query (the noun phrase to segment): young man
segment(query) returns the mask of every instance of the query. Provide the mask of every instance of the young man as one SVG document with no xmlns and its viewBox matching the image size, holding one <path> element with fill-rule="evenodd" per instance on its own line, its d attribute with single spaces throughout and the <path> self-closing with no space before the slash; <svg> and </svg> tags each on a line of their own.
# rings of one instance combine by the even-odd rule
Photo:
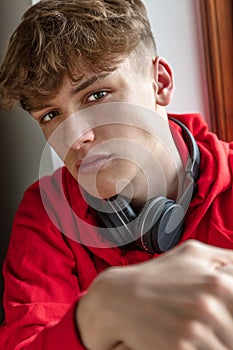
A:
<svg viewBox="0 0 233 350">
<path fill-rule="evenodd" d="M 233 282 L 231 266 L 233 262 L 233 224 L 231 210 L 233 199 L 232 179 L 233 159 L 233 145 L 220 142 L 209 130 L 199 115 L 180 115 L 169 121 L 165 109 L 171 100 L 174 88 L 173 74 L 169 64 L 157 54 L 144 6 L 141 0 L 42 0 L 27 11 L 12 37 L 0 74 L 1 108 L 7 110 L 17 102 L 37 120 L 47 139 L 64 161 L 65 167 L 32 185 L 26 192 L 15 218 L 8 252 L 4 267 L 5 286 L 4 299 L 6 319 L 0 330 L 0 348 L 6 350 L 18 349 L 31 350 L 41 349 L 146 350 L 152 349 L 173 350 L 213 349 L 220 350 L 233 349 Z M 120 221 L 120 228 L 113 228 Z"/>
</svg>

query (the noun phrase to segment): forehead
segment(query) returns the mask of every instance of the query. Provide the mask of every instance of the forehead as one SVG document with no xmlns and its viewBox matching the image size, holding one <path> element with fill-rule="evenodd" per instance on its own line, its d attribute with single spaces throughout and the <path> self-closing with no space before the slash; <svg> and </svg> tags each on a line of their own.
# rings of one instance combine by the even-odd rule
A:
<svg viewBox="0 0 233 350">
<path fill-rule="evenodd" d="M 113 68 L 106 70 L 98 72 L 97 73 L 92 71 L 88 72 L 87 70 L 79 79 L 73 81 L 66 75 L 64 76 L 61 84 L 59 90 L 64 89 L 69 89 L 71 96 L 76 94 L 100 82 L 109 81 L 109 79 L 122 78 L 128 79 L 134 76 L 138 76 L 133 68 L 132 62 L 128 56 L 123 61 Z"/>
<path fill-rule="evenodd" d="M 53 101 L 56 97 L 65 93 L 66 95 L 71 97 L 76 94 L 81 92 L 91 86 L 100 82 L 109 81 L 109 79 L 117 81 L 117 78 L 124 80 L 131 81 L 139 78 L 138 70 L 134 66 L 134 62 L 130 56 L 124 58 L 121 57 L 121 61 L 118 65 L 102 71 L 96 71 L 85 69 L 85 71 L 80 74 L 76 73 L 74 77 L 70 77 L 66 72 L 63 76 L 60 83 L 57 88 L 50 92 L 49 91 L 44 94 L 42 92 L 41 94 L 37 93 L 35 97 L 31 96 L 28 101 L 28 107 L 29 112 L 36 112 L 43 109 L 47 107 L 50 101 Z"/>
</svg>

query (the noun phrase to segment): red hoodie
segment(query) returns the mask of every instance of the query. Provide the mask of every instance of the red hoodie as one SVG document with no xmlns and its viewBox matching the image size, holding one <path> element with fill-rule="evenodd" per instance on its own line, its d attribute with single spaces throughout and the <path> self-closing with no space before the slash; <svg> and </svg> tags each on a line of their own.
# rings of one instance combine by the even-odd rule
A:
<svg viewBox="0 0 233 350">
<path fill-rule="evenodd" d="M 95 224 L 95 218 L 80 194 L 78 185 L 66 168 L 56 171 L 53 175 L 33 184 L 25 193 L 15 218 L 9 247 L 3 270 L 5 281 L 4 304 L 6 319 L 0 330 L 0 349 L 9 350 L 40 350 L 45 349 L 68 350 L 80 350 L 84 348 L 79 337 L 74 318 L 77 302 L 96 276 L 102 271 L 110 266 L 134 264 L 157 256 L 138 250 L 123 250 L 117 247 L 113 248 L 106 248 L 88 247 L 76 241 L 86 241 L 87 237 L 96 236 L 95 229 L 83 223 Z M 233 249 L 233 223 L 232 216 L 233 194 L 232 178 L 233 164 L 233 143 L 228 144 L 218 140 L 216 136 L 208 131 L 207 126 L 200 115 L 172 115 L 188 126 L 198 144 L 201 153 L 200 176 L 198 183 L 198 191 L 191 203 L 186 215 L 184 231 L 181 242 L 191 238 L 216 246 Z M 42 202 L 46 203 L 47 213 Z M 77 220 L 75 213 L 82 220 Z M 64 201 L 70 204 L 64 206 Z"/>
</svg>

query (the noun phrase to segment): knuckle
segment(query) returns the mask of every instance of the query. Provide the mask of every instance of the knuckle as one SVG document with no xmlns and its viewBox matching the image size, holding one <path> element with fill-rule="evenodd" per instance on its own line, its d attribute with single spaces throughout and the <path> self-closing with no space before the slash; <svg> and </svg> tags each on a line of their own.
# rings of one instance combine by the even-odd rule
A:
<svg viewBox="0 0 233 350">
<path fill-rule="evenodd" d="M 187 337 L 190 338 L 196 338 L 200 331 L 200 325 L 198 321 L 190 320 L 192 321 L 187 322 L 184 330 Z"/>
<path fill-rule="evenodd" d="M 199 317 L 203 317 L 203 315 L 206 320 L 210 319 L 211 320 L 214 316 L 214 318 L 217 316 L 219 308 L 219 302 L 216 298 L 209 294 L 202 294 L 195 298 L 194 303 L 194 308 Z"/>
<path fill-rule="evenodd" d="M 203 337 L 203 333 L 205 332 L 204 325 L 203 325 L 199 322 L 195 320 L 188 320 L 190 321 L 186 321 L 182 328 L 182 332 L 180 332 L 180 335 L 174 339 L 172 348 L 176 350 L 185 350 L 193 348 L 193 344 L 197 342 Z"/>
<path fill-rule="evenodd" d="M 176 340 L 173 344 L 173 349 L 178 350 L 187 350 L 190 346 L 190 342 L 184 339 L 180 339 Z"/>
<path fill-rule="evenodd" d="M 189 240 L 185 241 L 181 246 L 180 244 L 180 250 L 185 254 L 194 254 L 198 252 L 199 252 L 201 244 L 201 243 L 195 240 Z"/>
<path fill-rule="evenodd" d="M 220 294 L 220 295 L 226 292 L 227 290 L 227 285 L 226 280 L 223 275 L 222 275 L 215 273 L 207 276 L 206 281 L 206 285 L 207 291 L 211 293 L 212 294 Z"/>
<path fill-rule="evenodd" d="M 183 329 L 185 339 L 189 339 L 190 340 L 194 339 L 198 339 L 199 337 L 203 332 L 203 329 L 204 327 L 202 323 L 196 320 L 188 320 L 190 321 L 186 321 L 186 322 Z"/>
</svg>

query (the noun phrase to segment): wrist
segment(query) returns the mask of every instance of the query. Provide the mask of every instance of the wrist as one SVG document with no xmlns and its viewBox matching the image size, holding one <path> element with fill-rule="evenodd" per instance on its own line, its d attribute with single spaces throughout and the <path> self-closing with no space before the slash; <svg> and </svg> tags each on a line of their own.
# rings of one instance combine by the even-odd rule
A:
<svg viewBox="0 0 233 350">
<path fill-rule="evenodd" d="M 85 295 L 83 295 L 76 307 L 76 322 L 80 335 L 82 341 L 85 347 L 92 349 L 108 349 L 114 346 L 119 340 L 117 337 L 120 323 L 120 311 L 116 306 L 116 300 L 117 300 L 115 292 L 119 288 L 118 284 L 119 280 L 117 268 L 110 268 L 98 276 L 87 291 Z"/>
</svg>

